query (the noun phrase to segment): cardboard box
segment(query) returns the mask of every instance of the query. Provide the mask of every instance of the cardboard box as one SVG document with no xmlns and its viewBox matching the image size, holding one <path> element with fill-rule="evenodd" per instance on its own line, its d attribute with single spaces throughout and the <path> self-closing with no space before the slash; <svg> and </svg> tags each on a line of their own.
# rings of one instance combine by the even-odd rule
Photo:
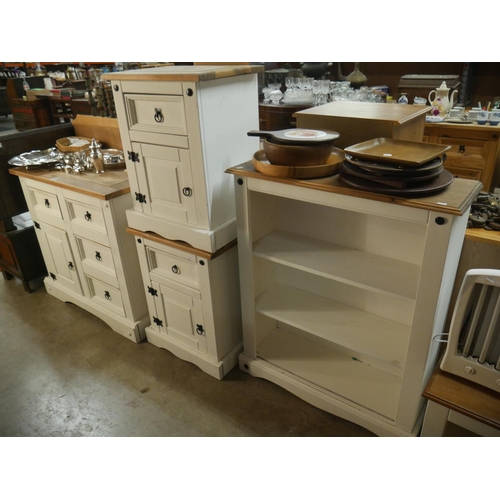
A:
<svg viewBox="0 0 500 500">
<path fill-rule="evenodd" d="M 113 118 L 85 115 L 77 115 L 72 122 L 75 131 L 75 135 L 81 137 L 93 138 L 99 141 L 102 145 L 104 149 L 116 149 L 123 150 L 123 148 L 117 118 Z"/>
</svg>

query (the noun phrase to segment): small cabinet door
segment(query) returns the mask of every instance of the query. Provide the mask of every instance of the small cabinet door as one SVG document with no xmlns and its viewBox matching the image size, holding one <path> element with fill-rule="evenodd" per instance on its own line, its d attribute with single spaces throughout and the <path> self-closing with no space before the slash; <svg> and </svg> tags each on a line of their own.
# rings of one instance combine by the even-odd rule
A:
<svg viewBox="0 0 500 500">
<path fill-rule="evenodd" d="M 137 191 L 132 193 L 139 204 L 143 212 L 170 220 L 196 225 L 197 221 L 192 171 L 190 155 L 188 150 L 170 147 L 139 143 L 132 143 L 133 151 L 138 154 L 138 160 L 136 166 L 138 182 Z"/>
<path fill-rule="evenodd" d="M 40 223 L 36 222 L 35 225 L 38 238 L 47 269 L 48 274 L 50 278 L 66 288 L 82 295 L 82 291 L 77 269 L 66 232 L 62 230 L 45 223 Z"/>
<path fill-rule="evenodd" d="M 197 298 L 164 285 L 152 282 L 152 287 L 160 292 L 154 296 L 157 318 L 152 320 L 158 327 L 160 332 L 177 341 L 205 354 L 207 353 L 207 346 L 203 314 L 202 304 L 201 300 Z"/>
</svg>

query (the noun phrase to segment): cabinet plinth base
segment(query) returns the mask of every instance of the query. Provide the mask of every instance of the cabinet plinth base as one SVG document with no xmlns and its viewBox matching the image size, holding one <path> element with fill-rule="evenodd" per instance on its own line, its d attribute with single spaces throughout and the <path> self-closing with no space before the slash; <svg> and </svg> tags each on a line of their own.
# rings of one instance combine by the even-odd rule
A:
<svg viewBox="0 0 500 500">
<path fill-rule="evenodd" d="M 238 364 L 238 357 L 242 350 L 242 342 L 219 361 L 214 360 L 202 354 L 195 351 L 172 339 L 168 339 L 163 335 L 150 327 L 145 328 L 147 341 L 159 348 L 163 348 L 169 351 L 180 359 L 193 363 L 206 373 L 220 380 L 222 380 L 227 373 Z"/>
<path fill-rule="evenodd" d="M 153 232 L 160 236 L 169 240 L 176 240 L 185 242 L 194 247 L 209 252 L 214 252 L 236 239 L 236 220 L 235 218 L 223 225 L 211 230 L 207 230 L 194 227 L 142 213 L 136 210 L 128 209 L 126 214 L 129 227 L 145 232 Z"/>
<path fill-rule="evenodd" d="M 416 425 L 415 430 L 409 433 L 399 429 L 390 423 L 365 412 L 361 409 L 338 398 L 333 394 L 322 391 L 296 376 L 272 365 L 261 359 L 254 359 L 242 353 L 239 357 L 239 366 L 241 370 L 253 376 L 271 381 L 312 405 L 341 418 L 348 420 L 382 437 L 417 437 L 421 424 Z"/>
<path fill-rule="evenodd" d="M 84 297 L 60 287 L 55 281 L 48 277 L 44 281 L 45 286 L 48 293 L 58 299 L 64 302 L 69 302 L 74 304 L 94 315 L 103 321 L 114 331 L 120 334 L 133 342 L 138 343 L 145 339 L 145 327 L 150 324 L 150 319 L 148 314 L 135 321 L 122 317 L 100 308 Z"/>
</svg>

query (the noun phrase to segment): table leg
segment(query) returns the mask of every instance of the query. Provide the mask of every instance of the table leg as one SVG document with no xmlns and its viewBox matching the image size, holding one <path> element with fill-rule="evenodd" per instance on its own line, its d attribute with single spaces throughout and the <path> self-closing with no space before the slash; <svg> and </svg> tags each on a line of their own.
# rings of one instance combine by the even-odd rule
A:
<svg viewBox="0 0 500 500">
<path fill-rule="evenodd" d="M 420 436 L 423 437 L 441 437 L 443 436 L 446 425 L 448 419 L 449 409 L 433 401 L 428 400 L 423 424 Z"/>
</svg>

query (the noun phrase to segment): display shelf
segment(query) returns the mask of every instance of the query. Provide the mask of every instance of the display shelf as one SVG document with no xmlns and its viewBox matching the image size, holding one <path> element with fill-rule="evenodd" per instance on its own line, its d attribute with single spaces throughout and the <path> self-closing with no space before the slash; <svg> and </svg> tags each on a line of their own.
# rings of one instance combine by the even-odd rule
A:
<svg viewBox="0 0 500 500">
<path fill-rule="evenodd" d="M 336 351 L 280 329 L 276 330 L 258 345 L 258 357 L 282 370 L 286 370 L 289 375 L 315 387 L 320 387 L 351 404 L 355 403 L 383 417 L 393 421 L 396 415 L 401 381 L 399 377 L 380 370 Z"/>
<path fill-rule="evenodd" d="M 400 369 L 404 366 L 410 331 L 408 327 L 316 295 L 278 283 L 273 285 L 256 299 L 255 311 L 259 313 L 334 343 L 354 350 L 358 352 L 378 359 Z"/>
<path fill-rule="evenodd" d="M 287 232 L 275 230 L 254 244 L 254 255 L 276 262 L 303 270 L 334 280 L 340 281 L 354 286 L 400 298 L 414 300 L 416 296 L 420 269 L 418 265 L 382 256 Z"/>
<path fill-rule="evenodd" d="M 370 200 L 371 194 L 344 186 L 337 176 L 307 181 L 274 179 L 257 173 L 247 162 L 227 170 L 234 174 L 237 205 L 238 241 L 243 323 L 244 352 L 240 356 L 240 368 L 251 375 L 270 380 L 318 407 L 363 426 L 380 436 L 414 436 L 419 434 L 424 403 L 422 391 L 435 363 L 439 346 L 432 338 L 442 333 L 471 203 L 482 186 L 477 182 L 459 178 L 438 195 L 413 199 L 382 196 Z"/>
</svg>

